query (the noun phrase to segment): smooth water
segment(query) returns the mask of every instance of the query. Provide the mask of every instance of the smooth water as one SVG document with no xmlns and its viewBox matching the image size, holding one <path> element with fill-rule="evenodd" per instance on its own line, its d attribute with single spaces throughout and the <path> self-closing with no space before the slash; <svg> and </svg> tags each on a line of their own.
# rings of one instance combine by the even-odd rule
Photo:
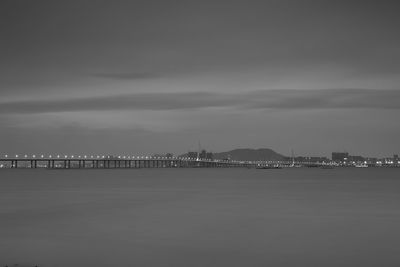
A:
<svg viewBox="0 0 400 267">
<path fill-rule="evenodd" d="M 310 168 L 296 169 L 275 170 L 235 169 L 160 169 L 112 170 L 0 170 L 0 266 L 19 264 L 23 266 L 145 266 L 294 266 L 400 266 L 400 169 L 347 168 L 328 170 Z"/>
</svg>

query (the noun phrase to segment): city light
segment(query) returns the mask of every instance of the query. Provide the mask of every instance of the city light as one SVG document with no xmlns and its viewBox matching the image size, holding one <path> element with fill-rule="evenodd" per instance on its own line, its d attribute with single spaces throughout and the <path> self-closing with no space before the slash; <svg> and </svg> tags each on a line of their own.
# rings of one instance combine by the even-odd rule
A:
<svg viewBox="0 0 400 267">
<path fill-rule="evenodd" d="M 246 167 L 259 165 L 260 166 L 268 165 L 272 166 L 293 167 L 294 159 L 284 160 L 270 160 L 244 161 L 228 159 L 215 159 L 203 157 L 200 155 L 193 157 L 184 156 L 184 157 L 164 155 L 160 154 L 135 156 L 125 155 L 120 155 L 116 156 L 110 155 L 60 155 L 56 155 L 34 154 L 30 156 L 27 154 L 17 154 L 9 156 L 9 154 L 4 154 L 3 159 L 12 162 L 11 167 L 17 166 L 14 161 L 22 160 L 18 158 L 33 159 L 40 158 L 40 161 L 63 157 L 72 161 L 77 161 L 72 165 L 64 168 L 77 168 L 78 159 L 83 159 L 92 158 L 112 160 L 144 160 L 145 168 L 161 167 L 157 160 L 163 160 L 167 165 L 162 167 L 188 167 L 192 166 L 209 167 L 215 167 L 218 165 L 206 164 L 213 163 L 220 163 L 220 166 L 237 166 L 246 165 Z M 322 167 L 329 165 L 338 167 L 342 166 L 347 167 L 400 167 L 400 161 L 397 153 L 391 157 L 386 157 L 381 159 L 358 156 L 352 156 L 347 153 L 342 158 L 335 161 L 324 157 L 296 157 L 296 167 L 310 167 L 310 165 L 314 165 Z M 115 168 L 128 167 L 127 164 L 119 164 L 117 161 Z M 64 166 L 59 164 L 52 165 L 45 165 L 50 168 Z M 21 164 L 24 167 L 31 168 L 36 168 L 36 165 L 33 166 Z M 41 163 L 37 166 L 41 167 L 46 166 Z M 187 164 L 179 165 L 186 160 Z M 99 166 L 93 166 L 93 168 L 99 168 Z M 136 163 L 133 168 L 138 167 Z M 139 167 L 143 167 L 142 162 Z M 128 168 L 132 168 L 131 163 Z M 11 165 L 5 165 L 6 168 Z M 153 162 L 148 164 L 148 162 Z"/>
</svg>

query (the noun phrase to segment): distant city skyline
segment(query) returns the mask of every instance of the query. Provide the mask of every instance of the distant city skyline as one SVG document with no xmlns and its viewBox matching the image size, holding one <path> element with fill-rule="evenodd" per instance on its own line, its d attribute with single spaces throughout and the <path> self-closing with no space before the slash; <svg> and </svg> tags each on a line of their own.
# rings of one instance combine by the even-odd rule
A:
<svg viewBox="0 0 400 267">
<path fill-rule="evenodd" d="M 400 153 L 400 87 L 400 45 L 398 8 L 396 1 L 288 1 L 160 1 L 64 1 L 7 1 L 0 2 L 0 58 L 0 154 L 55 154 L 59 153 L 128 154 L 183 153 L 197 149 L 199 139 L 207 150 L 218 152 L 239 148 L 269 148 L 284 155 L 290 155 L 292 149 L 299 155 L 329 156 L 334 151 L 374 157 L 389 156 Z"/>
</svg>

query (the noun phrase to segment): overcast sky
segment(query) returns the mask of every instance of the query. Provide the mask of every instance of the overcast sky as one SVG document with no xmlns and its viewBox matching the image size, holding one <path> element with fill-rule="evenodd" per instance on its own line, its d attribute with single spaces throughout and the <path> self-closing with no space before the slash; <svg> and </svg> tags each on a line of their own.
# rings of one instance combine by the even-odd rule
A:
<svg viewBox="0 0 400 267">
<path fill-rule="evenodd" d="M 149 0 L 139 1 L 34 1 L 2 0 L 0 7 L 0 154 L 29 153 L 91 153 L 136 155 L 171 152 L 177 154 L 197 149 L 199 140 L 204 148 L 217 152 L 240 147 L 270 148 L 289 156 L 292 148 L 296 154 L 329 156 L 332 151 L 347 151 L 354 155 L 387 156 L 400 152 L 400 40 L 397 1 L 342 1 L 332 0 L 220 1 L 216 0 L 188 1 Z"/>
</svg>

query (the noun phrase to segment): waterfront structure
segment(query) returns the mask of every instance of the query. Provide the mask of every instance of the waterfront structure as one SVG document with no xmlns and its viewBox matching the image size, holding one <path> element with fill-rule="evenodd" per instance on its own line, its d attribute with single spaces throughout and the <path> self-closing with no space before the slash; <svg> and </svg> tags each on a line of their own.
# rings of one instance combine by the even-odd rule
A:
<svg viewBox="0 0 400 267">
<path fill-rule="evenodd" d="M 205 159 L 212 160 L 213 158 L 213 154 L 212 152 L 208 152 L 204 149 L 198 152 L 189 151 L 187 154 L 188 157 L 191 158 Z"/>
<path fill-rule="evenodd" d="M 262 166 L 297 167 L 322 167 L 328 165 L 343 166 L 347 167 L 363 165 L 371 167 L 400 167 L 399 157 L 396 153 L 393 157 L 380 159 L 374 158 L 365 158 L 361 156 L 352 156 L 347 153 L 335 152 L 332 153 L 333 162 L 324 157 L 299 157 L 291 158 L 287 157 L 282 160 L 257 160 L 249 161 L 225 159 L 213 159 L 213 154 L 204 150 L 201 153 L 193 152 L 175 158 L 172 154 L 147 156 L 130 156 L 98 155 L 94 156 L 80 155 L 30 155 L 18 155 L 12 156 L 8 155 L 0 156 L 0 168 L 38 168 L 61 169 L 85 169 L 90 168 L 94 169 L 129 168 L 176 168 L 207 167 L 211 168 L 220 167 L 258 167 Z"/>
<path fill-rule="evenodd" d="M 290 157 L 292 158 L 287 157 L 286 159 L 287 161 L 298 162 L 302 162 L 319 163 L 329 163 L 330 161 L 328 158 L 324 157 L 313 156 L 309 157 L 305 156 L 300 156 L 296 157 Z"/>
<path fill-rule="evenodd" d="M 349 153 L 345 152 L 332 152 L 332 161 L 336 162 L 337 163 L 343 163 L 347 161 L 349 156 Z"/>
<path fill-rule="evenodd" d="M 162 157 L 140 156 L 80 156 L 68 155 L 62 156 L 58 155 L 55 157 L 50 155 L 46 156 L 42 155 L 36 158 L 36 155 L 20 157 L 19 155 L 11 156 L 5 155 L 4 157 L 0 157 L 0 165 L 3 168 L 44 168 L 55 169 L 59 168 L 66 169 L 81 169 L 88 168 L 99 169 L 132 168 L 168 168 L 201 167 L 251 167 L 257 165 L 253 162 L 241 161 L 233 161 L 204 159 L 184 157 Z"/>
<path fill-rule="evenodd" d="M 192 159 L 198 158 L 198 153 L 196 152 L 188 152 L 187 154 L 188 158 L 194 158 Z"/>
</svg>

